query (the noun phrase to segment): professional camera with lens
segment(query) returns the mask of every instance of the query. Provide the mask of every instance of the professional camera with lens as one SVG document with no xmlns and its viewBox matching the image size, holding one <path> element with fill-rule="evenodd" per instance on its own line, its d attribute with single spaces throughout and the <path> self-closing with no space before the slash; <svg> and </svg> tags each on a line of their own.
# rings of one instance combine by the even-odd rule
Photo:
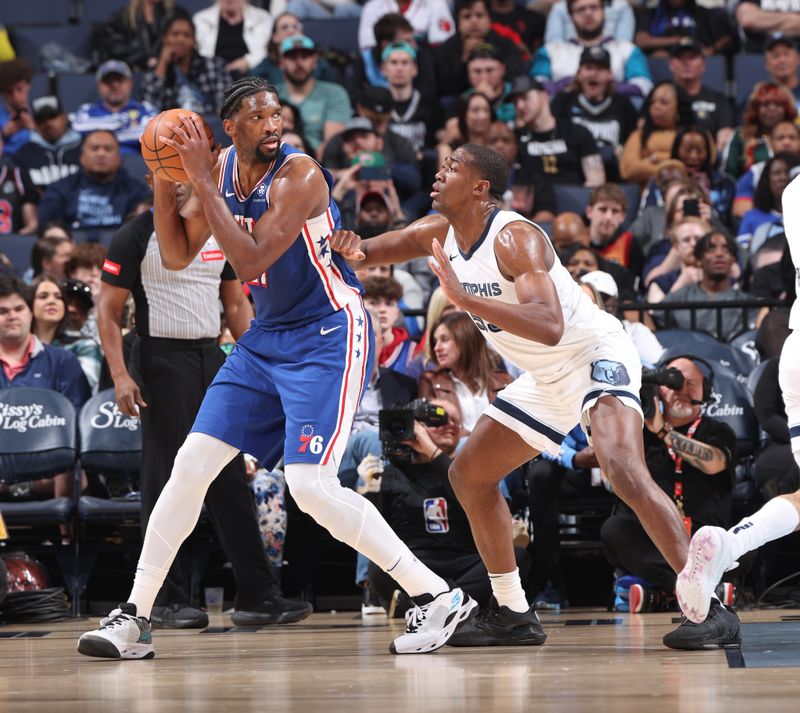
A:
<svg viewBox="0 0 800 713">
<path fill-rule="evenodd" d="M 674 367 L 661 367 L 651 369 L 646 367 L 642 371 L 642 385 L 640 391 L 640 397 L 644 418 L 649 421 L 655 414 L 655 407 L 654 398 L 659 396 L 659 386 L 665 386 L 673 390 L 680 390 L 684 383 L 684 377 L 681 371 Z"/>
<path fill-rule="evenodd" d="M 418 421 L 428 426 L 437 427 L 444 425 L 448 422 L 448 414 L 444 407 L 433 404 L 424 399 L 416 399 L 405 406 L 379 410 L 379 436 L 382 444 L 383 456 L 393 464 L 412 463 L 416 452 L 402 441 L 415 441 L 414 422 Z"/>
</svg>

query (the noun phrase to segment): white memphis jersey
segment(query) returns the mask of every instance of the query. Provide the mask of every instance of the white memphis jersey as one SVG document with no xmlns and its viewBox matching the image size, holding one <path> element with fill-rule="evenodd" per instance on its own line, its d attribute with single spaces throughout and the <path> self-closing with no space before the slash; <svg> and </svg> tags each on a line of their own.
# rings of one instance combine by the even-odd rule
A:
<svg viewBox="0 0 800 713">
<path fill-rule="evenodd" d="M 795 270 L 795 284 L 796 294 L 800 296 L 800 174 L 790 182 L 784 191 L 782 199 L 785 232 L 792 260 Z M 793 330 L 800 330 L 800 298 L 796 298 L 790 313 L 789 328 Z"/>
<path fill-rule="evenodd" d="M 582 290 L 556 256 L 549 275 L 555 286 L 563 314 L 564 330 L 558 345 L 549 346 L 506 332 L 474 315 L 473 319 L 484 336 L 502 357 L 522 369 L 532 373 L 537 380 L 547 384 L 560 379 L 574 368 L 573 360 L 578 359 L 586 350 L 595 346 L 603 335 L 613 332 L 625 333 L 621 322 L 596 306 Z M 517 213 L 497 209 L 490 218 L 484 233 L 467 253 L 463 253 L 457 245 L 453 228 L 449 228 L 444 247 L 453 268 L 464 288 L 470 293 L 511 304 L 519 304 L 514 285 L 502 275 L 495 256 L 494 243 L 497 234 L 510 223 L 519 221 L 536 225 Z"/>
</svg>

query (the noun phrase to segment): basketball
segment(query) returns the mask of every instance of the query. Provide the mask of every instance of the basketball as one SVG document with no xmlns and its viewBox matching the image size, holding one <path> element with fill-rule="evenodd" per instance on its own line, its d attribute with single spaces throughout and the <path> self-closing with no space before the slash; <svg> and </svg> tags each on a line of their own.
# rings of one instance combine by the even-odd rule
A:
<svg viewBox="0 0 800 713">
<path fill-rule="evenodd" d="M 141 151 L 144 161 L 153 174 L 160 178 L 176 182 L 187 182 L 188 178 L 183 168 L 180 156 L 176 150 L 162 142 L 160 137 L 172 138 L 174 135 L 165 122 L 171 122 L 177 125 L 181 125 L 180 114 L 199 116 L 193 112 L 182 109 L 171 109 L 160 113 L 149 121 L 142 135 L 141 142 Z M 204 129 L 213 150 L 215 141 L 211 129 L 202 117 Z"/>
</svg>

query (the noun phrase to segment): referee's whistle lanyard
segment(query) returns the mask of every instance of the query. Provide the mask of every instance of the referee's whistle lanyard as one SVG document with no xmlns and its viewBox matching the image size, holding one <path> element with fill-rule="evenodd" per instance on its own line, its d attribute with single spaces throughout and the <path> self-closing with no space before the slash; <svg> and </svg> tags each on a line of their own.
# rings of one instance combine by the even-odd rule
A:
<svg viewBox="0 0 800 713">
<path fill-rule="evenodd" d="M 690 538 L 692 534 L 692 521 L 691 517 L 686 516 L 684 508 L 684 498 L 682 477 L 683 471 L 683 457 L 676 454 L 671 446 L 668 446 L 668 452 L 674 464 L 674 474 L 675 474 L 673 499 L 683 520 L 684 525 Z M 692 439 L 701 421 L 702 416 L 698 416 L 688 429 L 685 436 Z"/>
</svg>

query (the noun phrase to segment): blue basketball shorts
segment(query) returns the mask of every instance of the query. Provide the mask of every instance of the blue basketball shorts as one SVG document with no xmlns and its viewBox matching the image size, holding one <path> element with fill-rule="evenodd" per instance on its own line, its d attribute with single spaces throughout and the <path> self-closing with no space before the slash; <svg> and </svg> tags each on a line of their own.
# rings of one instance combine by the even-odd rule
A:
<svg viewBox="0 0 800 713">
<path fill-rule="evenodd" d="M 272 469 L 283 455 L 286 463 L 331 464 L 338 469 L 349 437 L 353 419 L 374 364 L 374 339 L 370 319 L 359 298 L 328 317 L 293 329 L 265 330 L 256 322 L 244 333 L 209 387 L 191 431 L 209 435 L 254 456 L 268 469 Z"/>
</svg>

